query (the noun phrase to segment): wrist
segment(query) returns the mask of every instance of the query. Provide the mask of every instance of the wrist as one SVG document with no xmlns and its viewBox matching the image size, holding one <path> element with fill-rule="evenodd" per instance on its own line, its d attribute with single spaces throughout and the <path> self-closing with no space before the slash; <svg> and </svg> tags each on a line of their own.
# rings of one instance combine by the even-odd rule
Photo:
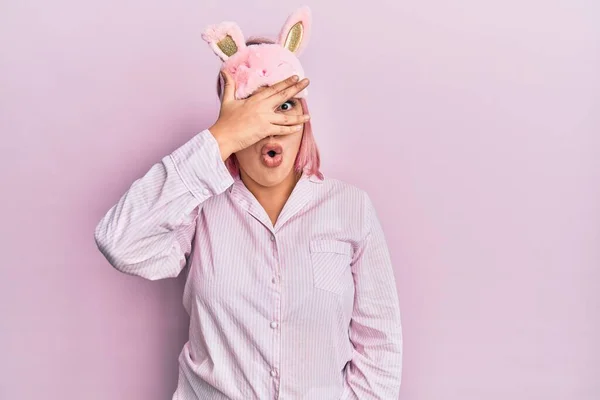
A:
<svg viewBox="0 0 600 400">
<path fill-rule="evenodd" d="M 230 142 L 227 140 L 227 136 L 219 125 L 216 123 L 209 128 L 208 127 L 209 132 L 213 135 L 218 145 L 221 155 L 222 160 L 225 161 L 233 152 L 231 148 Z"/>
</svg>

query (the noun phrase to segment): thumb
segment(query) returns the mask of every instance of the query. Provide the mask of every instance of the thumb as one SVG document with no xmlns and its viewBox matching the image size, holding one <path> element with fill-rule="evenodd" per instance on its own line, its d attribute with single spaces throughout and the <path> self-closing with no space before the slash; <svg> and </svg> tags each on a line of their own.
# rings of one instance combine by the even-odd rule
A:
<svg viewBox="0 0 600 400">
<path fill-rule="evenodd" d="M 223 69 L 225 70 L 221 70 L 221 76 L 224 82 L 223 95 L 223 101 L 228 101 L 236 99 L 234 95 L 235 91 L 235 83 L 232 77 L 227 70 Z"/>
</svg>

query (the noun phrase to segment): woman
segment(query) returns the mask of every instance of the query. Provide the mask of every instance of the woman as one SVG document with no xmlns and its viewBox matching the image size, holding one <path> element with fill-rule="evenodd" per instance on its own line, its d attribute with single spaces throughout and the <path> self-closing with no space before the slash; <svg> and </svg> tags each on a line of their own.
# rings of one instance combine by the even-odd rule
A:
<svg viewBox="0 0 600 400">
<path fill-rule="evenodd" d="M 99 249 L 117 270 L 152 280 L 176 276 L 188 265 L 183 304 L 190 316 L 189 340 L 179 355 L 179 379 L 173 400 L 209 399 L 397 399 L 401 380 L 402 340 L 399 307 L 393 272 L 384 235 L 368 194 L 342 181 L 324 178 L 320 171 L 319 155 L 311 130 L 305 99 L 308 83 L 297 57 L 306 46 L 310 30 L 310 11 L 304 7 L 290 15 L 275 43 L 247 44 L 236 24 L 228 22 L 208 28 L 203 37 L 222 59 L 221 108 L 217 121 L 157 163 L 126 192 L 97 225 L 95 236 Z"/>
</svg>

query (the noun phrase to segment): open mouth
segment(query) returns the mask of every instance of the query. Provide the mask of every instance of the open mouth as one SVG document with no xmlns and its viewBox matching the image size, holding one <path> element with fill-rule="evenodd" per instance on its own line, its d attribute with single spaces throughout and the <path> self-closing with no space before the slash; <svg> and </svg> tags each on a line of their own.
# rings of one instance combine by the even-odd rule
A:
<svg viewBox="0 0 600 400">
<path fill-rule="evenodd" d="M 270 168 L 276 167 L 281 164 L 283 159 L 282 154 L 282 146 L 277 144 L 267 144 L 262 147 L 261 152 L 261 158 L 263 165 L 264 165 Z"/>
<path fill-rule="evenodd" d="M 261 151 L 262 155 L 266 155 L 272 158 L 273 158 L 282 153 L 282 146 L 278 144 L 270 143 L 272 144 L 266 144 L 262 147 Z"/>
</svg>

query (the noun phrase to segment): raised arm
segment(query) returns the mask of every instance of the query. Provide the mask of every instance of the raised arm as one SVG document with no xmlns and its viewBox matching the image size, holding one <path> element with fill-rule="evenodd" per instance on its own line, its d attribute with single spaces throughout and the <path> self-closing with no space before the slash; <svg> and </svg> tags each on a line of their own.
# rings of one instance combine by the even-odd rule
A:
<svg viewBox="0 0 600 400">
<path fill-rule="evenodd" d="M 136 180 L 100 221 L 95 230 L 95 239 L 99 249 L 113 266 L 120 271 L 152 280 L 177 276 L 185 265 L 195 230 L 196 219 L 203 203 L 210 197 L 221 193 L 233 183 L 233 179 L 224 164 L 218 143 L 209 130 L 205 130 L 152 166 L 144 176 Z"/>
<path fill-rule="evenodd" d="M 271 135 L 287 135 L 301 130 L 304 122 L 308 121 L 309 115 L 287 116 L 275 112 L 279 106 L 308 86 L 308 80 L 298 81 L 297 77 L 290 77 L 247 99 L 235 99 L 235 82 L 227 72 L 223 71 L 225 86 L 219 117 L 215 124 L 195 136 L 182 146 L 156 164 L 141 178 L 135 181 L 128 190 L 100 221 L 95 230 L 95 239 L 99 249 L 113 266 L 122 272 L 152 280 L 177 276 L 184 266 L 189 253 L 198 215 L 204 202 L 210 197 L 220 194 L 232 184 L 233 180 L 224 162 L 230 155 Z"/>
</svg>

